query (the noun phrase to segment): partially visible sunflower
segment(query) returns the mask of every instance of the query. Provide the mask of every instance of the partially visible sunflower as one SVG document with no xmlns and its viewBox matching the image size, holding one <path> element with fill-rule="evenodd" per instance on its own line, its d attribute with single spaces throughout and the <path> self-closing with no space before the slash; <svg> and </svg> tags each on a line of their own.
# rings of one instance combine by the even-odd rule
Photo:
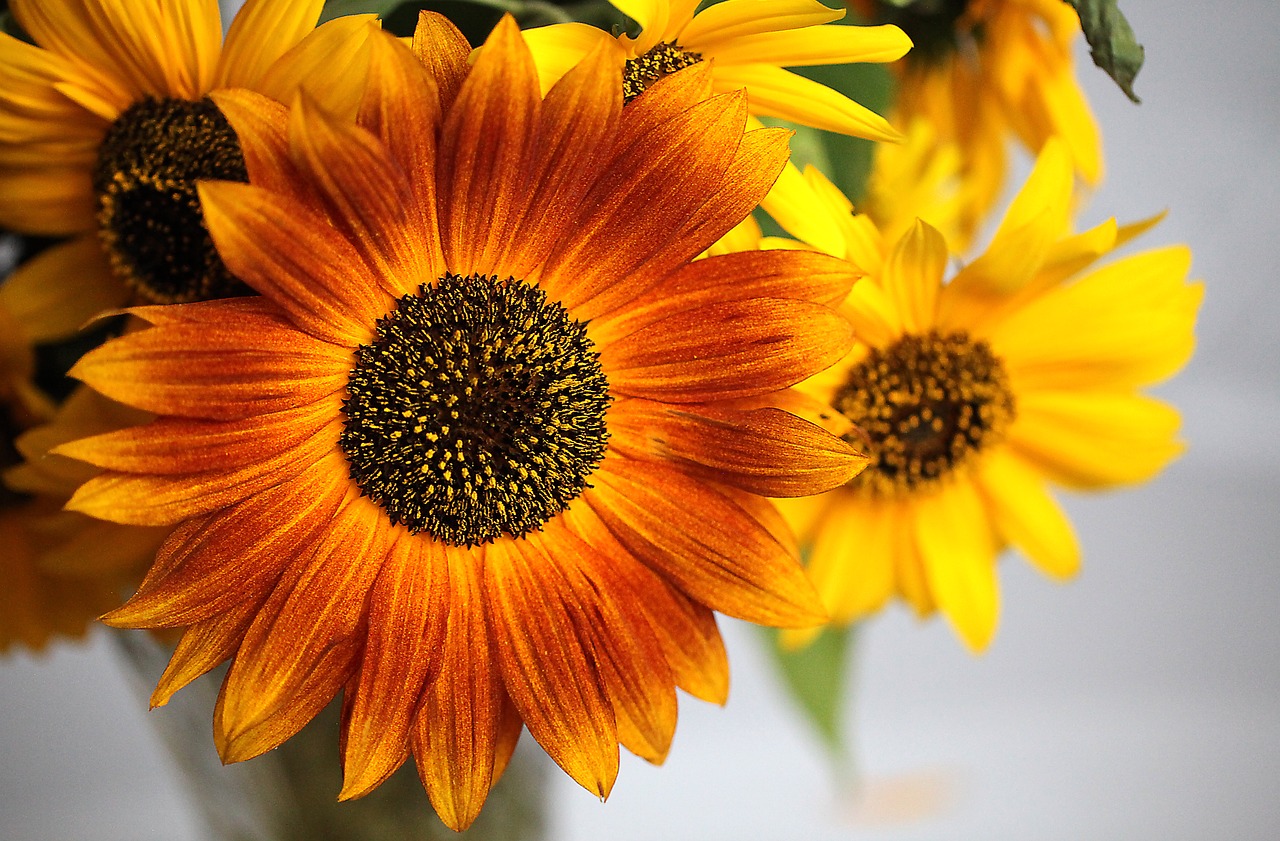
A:
<svg viewBox="0 0 1280 841">
<path fill-rule="evenodd" d="M 1015 138 L 1034 154 L 1051 138 L 1058 138 L 1068 151 L 1075 173 L 1091 186 L 1101 179 L 1103 167 L 1099 129 L 1075 76 L 1072 44 L 1080 35 L 1080 20 L 1072 7 L 1061 0 L 915 0 L 905 4 L 888 0 L 849 0 L 870 22 L 898 24 L 917 45 L 899 66 L 895 121 L 906 126 L 921 118 L 933 125 L 940 141 L 955 144 L 961 153 L 966 202 L 961 228 L 966 238 L 972 237 L 1001 196 L 1007 176 L 1009 139 Z"/>
<path fill-rule="evenodd" d="M 1111 220 L 1079 235 L 1069 232 L 1072 170 L 1066 149 L 1050 140 L 986 252 L 945 282 L 951 253 L 938 231 L 921 222 L 894 244 L 871 236 L 866 218 L 843 216 L 819 225 L 811 221 L 832 205 L 809 197 L 810 216 L 793 231 L 811 242 L 829 236 L 833 227 L 846 237 L 839 253 L 869 271 L 843 306 L 860 340 L 850 357 L 800 387 L 828 402 L 859 427 L 847 437 L 866 449 L 872 464 L 844 487 L 812 499 L 787 501 L 782 508 L 809 553 L 809 571 L 834 622 L 847 623 L 877 611 L 895 594 L 910 603 L 922 617 L 940 609 L 970 649 L 983 650 L 994 634 L 1000 605 L 995 563 L 1002 548 L 1012 545 L 1051 578 L 1069 578 L 1080 566 L 1079 548 L 1069 523 L 1049 493 L 1049 484 L 1092 491 L 1148 480 L 1181 452 L 1178 412 L 1138 390 L 1172 375 L 1190 358 L 1202 284 L 1186 282 L 1191 256 L 1184 245 L 1148 251 L 1094 269 L 1096 260 L 1151 226 L 1151 221 L 1120 228 Z M 797 644 L 809 636 L 803 632 L 788 637 Z"/>
<path fill-rule="evenodd" d="M 895 61 L 911 49 L 911 41 L 895 26 L 864 27 L 828 25 L 846 15 L 814 0 L 726 0 L 695 14 L 699 0 L 610 0 L 620 11 L 640 24 L 639 36 L 613 35 L 586 24 L 568 23 L 530 29 L 523 33 L 534 54 L 544 91 L 599 44 L 605 44 L 624 61 L 623 86 L 627 102 L 659 78 L 702 61 L 710 65 L 713 90 L 722 93 L 746 88 L 750 113 L 783 118 L 804 125 L 876 140 L 899 140 L 900 135 L 885 119 L 828 87 L 788 71 L 784 67 Z"/>
<path fill-rule="evenodd" d="M 100 472 L 97 468 L 48 452 L 53 448 L 69 441 L 139 423 L 146 418 L 145 414 L 117 404 L 82 386 L 65 401 L 51 421 L 20 434 L 13 443 L 25 461 L 4 471 L 0 478 L 0 560 L 5 586 L 0 597 L 0 651 L 17 641 L 37 651 L 55 637 L 80 637 L 96 618 L 119 605 L 137 584 L 169 529 L 113 524 L 61 509 L 80 485 Z"/>
<path fill-rule="evenodd" d="M 312 92 L 334 111 L 352 113 L 363 82 L 364 44 L 373 16 L 340 18 L 314 29 L 324 0 L 248 0 L 231 25 L 224 44 L 217 0 L 12 0 L 11 12 L 36 45 L 0 33 L 0 225 L 29 234 L 72 237 L 17 270 L 14 285 L 101 309 L 122 304 L 134 295 L 149 301 L 191 300 L 247 292 L 224 269 L 205 231 L 194 185 L 203 178 L 245 179 L 245 164 L 234 133 L 207 95 L 218 90 L 245 87 L 287 102 L 300 87 Z M 23 321 L 27 330 L 48 330 L 41 322 Z"/>
<path fill-rule="evenodd" d="M 788 387 L 844 355 L 852 343 L 848 324 L 827 305 L 844 297 L 856 274 L 844 262 L 811 252 L 748 254 L 692 261 L 758 203 L 787 159 L 787 131 L 745 131 L 743 94 L 709 97 L 705 66 L 673 74 L 623 109 L 620 55 L 599 47 L 542 97 L 532 58 L 512 18 L 503 18 L 469 69 L 467 42 L 443 17 L 423 14 L 411 52 L 389 35 L 371 39 L 370 82 L 355 126 L 330 119 L 305 98 L 291 112 L 247 91 L 215 94 L 243 144 L 251 184 L 207 183 L 200 189 L 210 231 L 230 269 L 262 296 L 135 310 L 154 326 L 87 354 L 73 373 L 110 396 L 161 416 L 152 424 L 60 448 L 107 470 L 80 490 L 69 507 L 119 522 L 177 526 L 136 596 L 107 620 L 125 627 L 189 626 L 154 696 L 156 704 L 224 659 L 232 660 L 215 714 L 215 741 L 225 761 L 249 759 L 289 739 L 338 692 L 345 691 L 342 798 L 361 797 L 413 754 L 431 800 L 445 823 L 459 830 L 473 821 L 524 725 L 570 776 L 603 798 L 615 782 L 619 743 L 652 762 L 666 757 L 676 722 L 676 688 L 722 703 L 728 672 L 712 609 L 764 624 L 804 626 L 824 617 L 778 512 L 763 498 L 815 492 L 843 484 L 866 463 L 848 444 L 781 408 Z"/>
</svg>

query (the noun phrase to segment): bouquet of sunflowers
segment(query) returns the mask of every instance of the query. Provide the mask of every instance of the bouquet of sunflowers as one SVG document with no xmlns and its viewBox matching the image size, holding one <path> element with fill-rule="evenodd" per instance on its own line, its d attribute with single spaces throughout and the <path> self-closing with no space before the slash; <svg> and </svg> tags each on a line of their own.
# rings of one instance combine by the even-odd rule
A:
<svg viewBox="0 0 1280 841">
<path fill-rule="evenodd" d="M 924 618 L 940 612 L 969 650 L 984 650 L 998 627 L 998 556 L 1012 548 L 1052 578 L 1069 579 L 1081 565 L 1077 541 L 1050 488 L 1103 489 L 1148 480 L 1180 453 L 1177 411 L 1141 393 L 1188 361 L 1201 292 L 1184 245 L 1107 258 L 1160 219 L 1075 227 L 1082 196 L 1103 174 L 1099 133 L 1075 78 L 1072 50 L 1083 29 L 1098 61 L 1130 95 L 1142 53 L 1114 3 L 1053 0 L 851 0 L 847 10 L 812 0 L 613 0 L 450 3 L 445 14 L 402 1 L 246 0 L 225 25 L 215 0 L 10 0 L 0 40 L 0 218 L 5 276 L 0 289 L 0 650 L 39 649 L 100 619 L 114 628 L 153 630 L 168 659 L 150 704 L 218 670 L 213 742 L 226 764 L 284 749 L 335 701 L 341 780 L 327 798 L 362 799 L 412 764 L 430 801 L 414 808 L 458 832 L 472 826 L 525 731 L 570 778 L 603 799 L 616 782 L 620 747 L 657 764 L 668 755 L 677 720 L 677 689 L 712 704 L 726 701 L 729 668 L 715 614 L 781 629 L 777 653 L 803 704 L 838 690 L 833 664 L 812 655 L 896 599 Z M 1024 184 L 1009 183 L 1019 149 L 1035 158 Z"/>
</svg>

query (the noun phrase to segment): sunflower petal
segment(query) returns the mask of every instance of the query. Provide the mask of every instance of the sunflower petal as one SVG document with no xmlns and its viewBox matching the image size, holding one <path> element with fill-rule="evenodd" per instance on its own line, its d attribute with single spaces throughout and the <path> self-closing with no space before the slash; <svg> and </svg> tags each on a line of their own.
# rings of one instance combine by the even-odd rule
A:
<svg viewBox="0 0 1280 841">
<path fill-rule="evenodd" d="M 872 140 L 902 142 L 903 136 L 882 117 L 833 89 L 778 67 L 766 64 L 744 64 L 715 68 L 715 88 L 718 92 L 746 88 L 749 95 L 751 109 L 754 114 L 778 117 L 808 126 Z"/>
<path fill-rule="evenodd" d="M 279 745 L 309 721 L 347 682 L 359 651 L 358 628 L 364 616 L 366 598 L 387 554 L 382 512 L 366 499 L 354 499 L 336 514 L 315 550 L 292 562 L 245 636 L 230 669 L 220 697 L 220 709 L 214 738 L 223 761 L 229 763 L 251 758 Z"/>
<path fill-rule="evenodd" d="M 592 477 L 596 485 L 582 496 L 628 551 L 694 598 L 713 609 L 754 623 L 775 626 L 802 626 L 820 623 L 826 616 L 811 585 L 793 555 L 735 502 L 672 468 L 641 461 L 607 459 Z"/>
<path fill-rule="evenodd" d="M 848 322 L 827 307 L 802 301 L 763 299 L 717 304 L 669 316 L 603 348 L 601 361 L 609 375 L 611 387 L 620 394 L 672 402 L 703 402 L 761 394 L 790 386 L 840 360 L 853 346 L 853 334 Z"/>
<path fill-rule="evenodd" d="M 561 569 L 546 563 L 544 555 L 532 553 L 522 540 L 489 544 L 485 557 L 485 587 L 488 611 L 493 620 L 499 662 L 506 687 L 531 734 L 566 773 L 586 789 L 605 799 L 611 789 L 619 767 L 617 728 L 612 707 L 602 685 L 591 647 L 579 630 L 589 619 L 582 614 L 589 606 L 578 602 Z"/>
<path fill-rule="evenodd" d="M 15 269 L 0 288 L 0 302 L 33 342 L 40 343 L 67 339 L 76 333 L 96 314 L 125 305 L 130 291 L 112 275 L 97 238 L 90 235 L 51 247 Z"/>
<path fill-rule="evenodd" d="M 516 234 L 516 225 L 523 215 L 529 197 L 520 190 L 527 169 L 541 102 L 534 64 L 513 17 L 504 17 L 488 38 L 445 121 L 441 138 L 439 167 L 441 231 L 446 259 L 454 272 L 507 275 L 496 262 L 504 247 Z"/>
<path fill-rule="evenodd" d="M 281 3 L 274 0 L 247 0 L 230 25 L 225 40 L 217 76 L 216 88 L 256 88 L 273 63 L 312 32 L 326 0 L 299 0 L 295 2 Z"/>
<path fill-rule="evenodd" d="M 338 799 L 349 799 L 364 796 L 391 775 L 407 759 L 413 723 L 425 688 L 441 669 L 440 650 L 446 634 L 449 592 L 447 548 L 432 541 L 397 539 L 372 588 L 368 608 L 368 629 L 360 669 L 345 715 L 343 749 L 343 787 Z"/>
<path fill-rule="evenodd" d="M 454 102 L 468 73 L 471 47 L 466 38 L 448 18 L 438 13 L 424 10 L 419 15 L 412 43 L 413 52 L 436 82 L 442 104 L 448 106 Z"/>
<path fill-rule="evenodd" d="M 616 403 L 610 408 L 611 446 L 634 456 L 670 459 L 690 473 L 764 496 L 777 497 L 809 496 L 845 484 L 865 467 L 868 459 L 843 441 L 817 426 L 779 409 L 764 408 L 744 413 L 710 406 L 684 406 L 677 408 L 647 401 L 627 400 Z"/>
<path fill-rule="evenodd" d="M 496 778 L 503 709 L 509 705 L 491 640 L 492 634 L 487 622 L 477 559 L 467 552 L 447 551 L 450 603 L 446 633 L 439 648 L 440 675 L 426 687 L 413 729 L 412 742 L 419 773 L 433 806 L 443 822 L 456 831 L 463 831 L 475 820 Z"/>
<path fill-rule="evenodd" d="M 1079 546 L 1070 523 L 1047 490 L 1045 483 L 1031 468 L 1006 450 L 998 449 L 987 454 L 982 461 L 979 483 L 984 496 L 992 507 L 996 527 L 1005 538 L 1022 552 L 1044 573 L 1058 579 L 1069 579 L 1079 571 L 1081 559 Z"/>
<path fill-rule="evenodd" d="M 915 533 L 931 593 L 959 636 L 973 652 L 978 653 L 987 647 L 995 633 L 999 612 L 999 588 L 996 572 L 997 548 L 987 513 L 975 487 L 966 481 L 956 481 L 936 493 L 919 497 L 913 504 L 915 515 Z"/>
</svg>

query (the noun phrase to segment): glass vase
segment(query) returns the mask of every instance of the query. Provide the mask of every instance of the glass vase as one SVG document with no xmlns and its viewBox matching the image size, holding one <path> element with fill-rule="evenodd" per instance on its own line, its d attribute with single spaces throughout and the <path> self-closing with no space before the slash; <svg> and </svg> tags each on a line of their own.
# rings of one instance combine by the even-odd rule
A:
<svg viewBox="0 0 1280 841">
<path fill-rule="evenodd" d="M 492 791 L 478 820 L 461 834 L 448 829 L 434 814 L 411 760 L 368 796 L 354 801 L 337 802 L 342 779 L 338 755 L 340 703 L 337 699 L 297 734 L 275 750 L 247 762 L 223 766 L 213 746 L 210 721 L 225 666 L 185 687 L 167 705 L 148 714 L 183 780 L 212 841 L 540 841 L 546 837 L 548 759 L 538 750 L 518 749 L 504 775 Z M 146 632 L 113 632 L 113 637 L 145 704 L 172 651 Z"/>
</svg>

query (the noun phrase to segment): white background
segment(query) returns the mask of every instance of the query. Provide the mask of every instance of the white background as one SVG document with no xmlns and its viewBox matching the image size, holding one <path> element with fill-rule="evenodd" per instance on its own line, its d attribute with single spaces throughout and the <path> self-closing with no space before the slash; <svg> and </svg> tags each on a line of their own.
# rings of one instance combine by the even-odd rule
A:
<svg viewBox="0 0 1280 841">
<path fill-rule="evenodd" d="M 941 623 L 920 625 L 898 609 L 873 622 L 860 641 L 856 696 L 849 704 L 863 797 L 835 776 L 821 749 L 788 707 L 749 627 L 724 623 L 735 675 L 732 699 L 724 710 L 684 699 L 674 750 L 663 769 L 626 759 L 612 798 L 604 806 L 558 774 L 553 787 L 556 841 L 678 839 L 705 841 L 1090 839 L 1269 839 L 1280 833 L 1280 704 L 1279 645 L 1280 448 L 1277 444 L 1280 297 L 1277 293 L 1280 111 L 1274 89 L 1280 74 L 1280 5 L 1266 1 L 1200 4 L 1187 0 L 1125 0 L 1123 6 L 1148 52 L 1137 87 L 1146 102 L 1135 108 L 1083 57 L 1081 73 L 1105 133 L 1109 175 L 1083 220 L 1136 219 L 1167 207 L 1171 216 L 1144 244 L 1189 241 L 1195 250 L 1195 275 L 1208 281 L 1197 356 L 1185 374 L 1160 392 L 1183 409 L 1189 453 L 1153 485 L 1107 497 L 1066 500 L 1087 552 L 1083 576 L 1067 587 L 1050 584 L 1013 557 L 1002 564 L 1005 609 L 997 641 L 981 659 L 970 658 Z M 0 660 L 0 841 L 197 841 L 199 827 L 145 717 L 143 699 L 100 634 L 85 646 L 64 646 L 42 659 L 21 656 Z"/>
</svg>

